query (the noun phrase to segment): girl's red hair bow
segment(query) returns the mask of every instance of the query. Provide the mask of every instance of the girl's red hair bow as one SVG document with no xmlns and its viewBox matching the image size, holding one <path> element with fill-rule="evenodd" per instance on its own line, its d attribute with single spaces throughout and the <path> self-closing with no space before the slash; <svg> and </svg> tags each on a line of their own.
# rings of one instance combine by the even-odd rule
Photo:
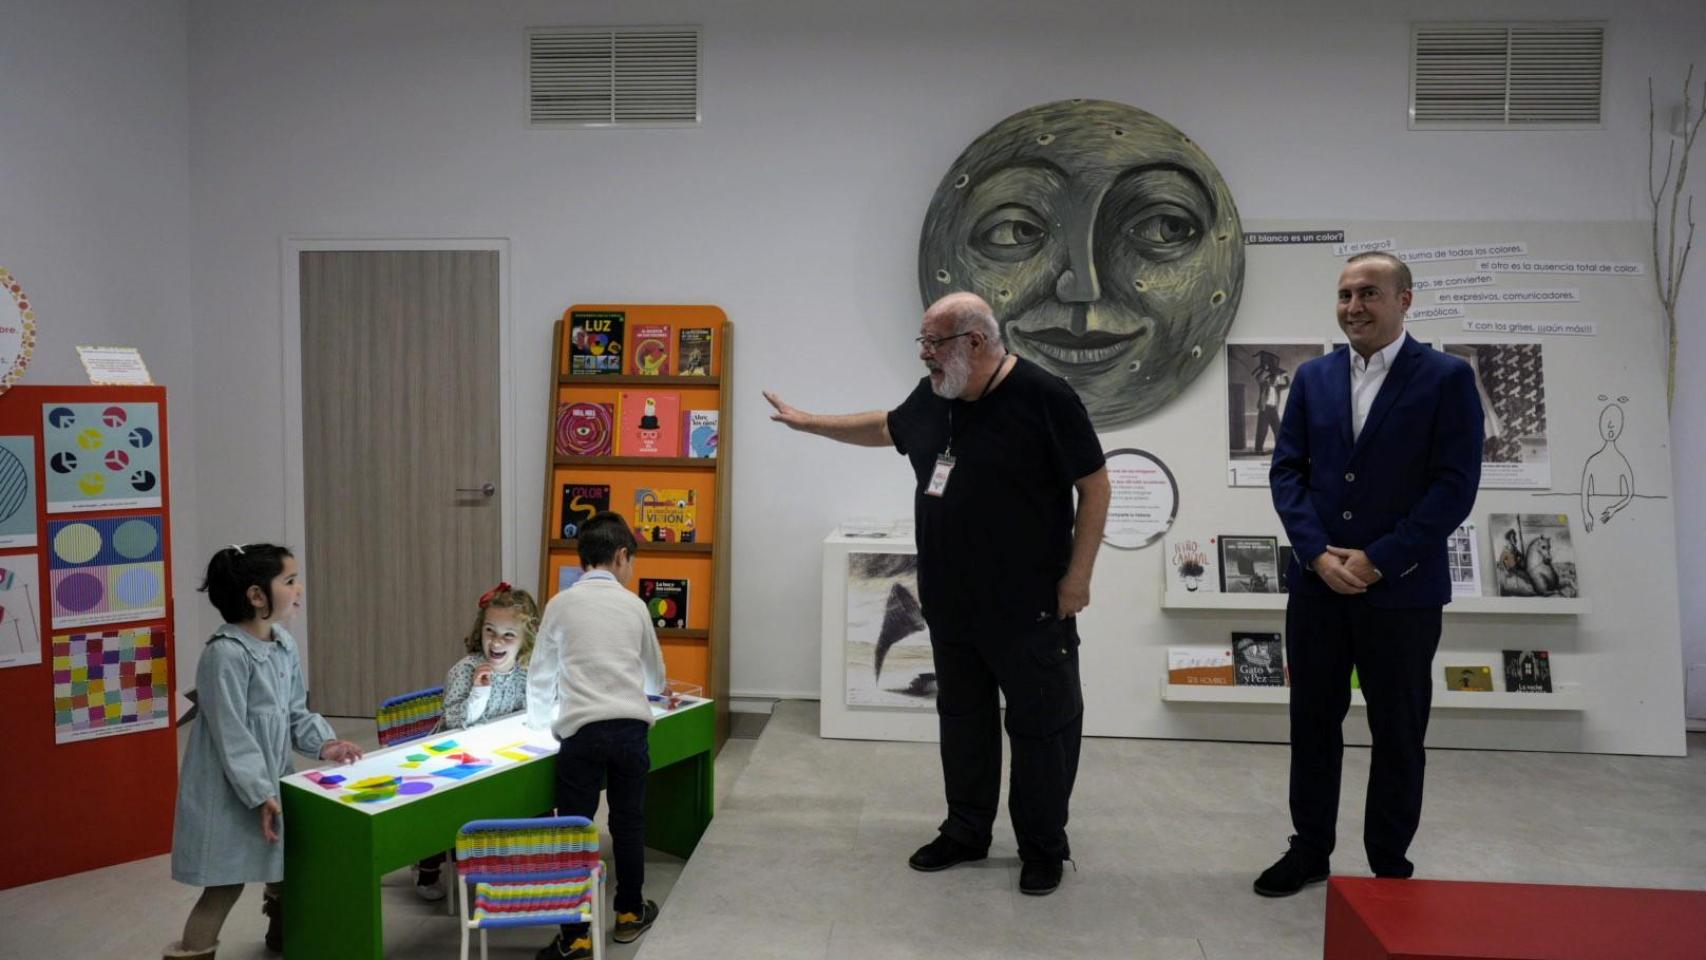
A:
<svg viewBox="0 0 1706 960">
<path fill-rule="evenodd" d="M 496 586 L 482 595 L 479 600 L 478 605 L 482 610 L 486 609 L 498 594 L 510 591 L 512 588 L 510 584 L 504 581 L 500 581 Z"/>
</svg>

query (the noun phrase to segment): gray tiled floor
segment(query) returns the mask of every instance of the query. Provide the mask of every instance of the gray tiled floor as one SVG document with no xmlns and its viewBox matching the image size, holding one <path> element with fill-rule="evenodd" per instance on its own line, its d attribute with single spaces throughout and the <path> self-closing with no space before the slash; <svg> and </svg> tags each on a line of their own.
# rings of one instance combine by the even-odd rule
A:
<svg viewBox="0 0 1706 960">
<path fill-rule="evenodd" d="M 1021 897 L 1010 827 L 1001 823 L 990 860 L 930 876 L 906 869 L 905 856 L 932 835 L 942 812 L 936 747 L 819 739 L 816 703 L 782 703 L 758 740 L 732 739 L 717 760 L 717 819 L 690 863 L 651 854 L 646 894 L 664 903 L 663 917 L 638 945 L 608 951 L 613 960 L 882 958 L 893 960 L 1027 956 L 1148 960 L 1299 960 L 1321 956 L 1322 889 L 1280 902 L 1251 895 L 1249 881 L 1283 846 L 1286 749 L 1272 745 L 1095 739 L 1086 741 L 1071 830 L 1077 864 L 1055 897 Z M 1688 759 L 1450 751 L 1430 753 L 1428 805 L 1413 855 L 1424 877 L 1706 888 L 1706 736 L 1693 735 Z M 155 858 L 0 893 L 0 958 L 152 957 L 176 933 L 196 891 L 169 881 L 165 858 Z M 388 957 L 411 960 L 456 956 L 455 922 L 413 896 L 406 873 L 387 880 L 385 908 Z M 1351 748 L 1347 760 L 1338 873 L 1367 873 L 1358 840 L 1368 753 Z M 263 958 L 257 891 L 250 890 L 227 926 L 221 960 Z M 528 958 L 545 938 L 532 930 L 494 935 L 493 958 Z M 371 724 L 338 720 L 339 731 L 372 741 Z"/>
<path fill-rule="evenodd" d="M 913 873 L 903 861 L 917 845 L 931 838 L 942 813 L 937 749 L 930 745 L 820 740 L 815 703 L 782 703 L 697 852 L 681 872 L 659 924 L 645 939 L 639 960 L 686 958 L 969 958 L 1025 956 L 1178 960 L 1289 960 L 1321 956 L 1322 888 L 1280 902 L 1255 897 L 1249 883 L 1282 849 L 1288 829 L 1285 803 L 1286 749 L 1272 745 L 1095 739 L 1086 741 L 1070 831 L 1078 866 L 1052 898 L 1021 897 L 1011 829 L 999 823 L 991 860 L 932 875 Z M 1428 808 L 1413 855 L 1425 877 L 1706 888 L 1706 804 L 1706 737 L 1695 736 L 1687 759 L 1452 751 L 1430 753 Z M 1368 752 L 1347 750 L 1338 873 L 1367 874 L 1359 840 Z"/>
</svg>

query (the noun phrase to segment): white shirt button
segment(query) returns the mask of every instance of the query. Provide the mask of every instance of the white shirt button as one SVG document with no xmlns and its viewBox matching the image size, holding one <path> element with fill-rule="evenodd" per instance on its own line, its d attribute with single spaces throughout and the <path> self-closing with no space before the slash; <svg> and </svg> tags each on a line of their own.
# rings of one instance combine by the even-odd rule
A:
<svg viewBox="0 0 1706 960">
<path fill-rule="evenodd" d="M 1356 478 L 1355 472 L 1346 472 L 1344 479 L 1348 482 L 1354 482 Z"/>
<path fill-rule="evenodd" d="M 1345 520 L 1351 520 L 1353 516 L 1352 512 L 1347 510 L 1343 512 L 1342 517 Z"/>
</svg>

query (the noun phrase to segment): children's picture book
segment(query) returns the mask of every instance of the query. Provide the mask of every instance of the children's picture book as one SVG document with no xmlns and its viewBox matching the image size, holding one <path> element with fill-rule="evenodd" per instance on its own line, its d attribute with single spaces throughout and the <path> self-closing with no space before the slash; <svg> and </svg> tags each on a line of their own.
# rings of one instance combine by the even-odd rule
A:
<svg viewBox="0 0 1706 960">
<path fill-rule="evenodd" d="M 570 373 L 574 375 L 615 375 L 623 372 L 625 314 L 621 312 L 575 311 L 570 314 Z"/>
<path fill-rule="evenodd" d="M 636 324 L 633 330 L 630 353 L 631 361 L 631 374 L 653 376 L 668 374 L 669 370 L 671 329 L 667 324 Z"/>
<path fill-rule="evenodd" d="M 1220 585 L 1223 593 L 1278 593 L 1278 538 L 1271 536 L 1238 536 L 1220 535 L 1218 539 L 1220 557 Z"/>
<path fill-rule="evenodd" d="M 1233 652 L 1230 648 L 1203 646 L 1168 647 L 1168 684 L 1189 685 L 1214 685 L 1229 686 L 1235 684 Z"/>
<path fill-rule="evenodd" d="M 619 414 L 622 430 L 616 453 L 622 456 L 675 457 L 681 455 L 681 421 L 679 393 L 658 391 L 622 391 L 619 395 Z"/>
<path fill-rule="evenodd" d="M 676 578 L 640 578 L 638 584 L 639 597 L 645 602 L 654 624 L 658 628 L 685 628 L 687 624 L 689 580 Z"/>
<path fill-rule="evenodd" d="M 576 539 L 582 524 L 596 514 L 610 509 L 610 486 L 606 484 L 574 484 L 564 483 L 561 488 L 561 536 L 565 539 Z"/>
<path fill-rule="evenodd" d="M 685 455 L 690 458 L 716 458 L 718 445 L 719 410 L 688 410 L 684 415 Z"/>
<path fill-rule="evenodd" d="M 678 331 L 678 374 L 684 376 L 709 376 L 711 372 L 712 332 L 711 328 L 683 328 Z"/>
<path fill-rule="evenodd" d="M 1505 691 L 1510 692 L 1535 693 L 1553 693 L 1548 650 L 1504 650 L 1503 657 L 1505 680 Z"/>
<path fill-rule="evenodd" d="M 584 401 L 559 404 L 555 436 L 555 453 L 561 456 L 607 456 L 613 453 L 614 423 L 614 406 L 608 403 Z"/>
<path fill-rule="evenodd" d="M 638 488 L 635 493 L 633 524 L 638 537 L 644 542 L 688 543 L 696 542 L 696 512 L 695 491 L 687 488 Z"/>
<path fill-rule="evenodd" d="M 1218 593 L 1220 588 L 1216 539 L 1212 537 L 1200 538 L 1187 534 L 1168 538 L 1167 545 L 1169 569 L 1169 577 L 1166 589 L 1171 592 L 1200 593 Z"/>
<path fill-rule="evenodd" d="M 1489 692 L 1494 691 L 1491 667 L 1484 665 L 1445 665 L 1443 669 L 1445 688 L 1454 691 Z"/>
<path fill-rule="evenodd" d="M 1455 532 L 1448 536 L 1447 547 L 1448 570 L 1451 580 L 1452 596 L 1480 596 L 1482 592 L 1481 583 L 1481 558 L 1478 547 L 1477 528 L 1473 522 L 1466 522 L 1456 528 Z"/>
<path fill-rule="evenodd" d="M 1283 642 L 1280 633 L 1235 632 L 1231 635 L 1236 684 L 1247 686 L 1286 686 L 1283 653 Z"/>
<path fill-rule="evenodd" d="M 1492 551 L 1497 558 L 1494 568 L 1495 595 L 1503 597 L 1553 597 L 1572 598 L 1580 595 L 1580 590 L 1568 516 L 1563 514 L 1490 514 L 1488 520 Z"/>
</svg>

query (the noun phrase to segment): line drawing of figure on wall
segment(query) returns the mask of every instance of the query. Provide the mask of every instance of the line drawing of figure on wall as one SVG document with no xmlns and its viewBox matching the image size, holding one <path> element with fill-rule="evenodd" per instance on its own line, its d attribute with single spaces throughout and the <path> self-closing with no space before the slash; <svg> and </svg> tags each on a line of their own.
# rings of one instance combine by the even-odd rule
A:
<svg viewBox="0 0 1706 960">
<path fill-rule="evenodd" d="M 1600 431 L 1604 444 L 1586 460 L 1582 474 L 1580 495 L 1585 530 L 1591 533 L 1595 527 L 1596 511 L 1592 501 L 1595 496 L 1611 496 L 1615 501 L 1596 514 L 1603 525 L 1634 500 L 1634 472 L 1627 459 L 1617 447 L 1616 440 L 1623 432 L 1626 416 L 1619 402 L 1611 402 L 1602 410 L 1599 421 Z M 1626 402 L 1628 397 L 1619 397 L 1619 401 Z"/>
<path fill-rule="evenodd" d="M 1625 407 L 1630 397 L 1601 394 L 1597 399 L 1606 404 L 1599 413 L 1598 431 L 1603 443 L 1584 462 L 1578 491 L 1538 493 L 1534 496 L 1569 497 L 1578 498 L 1585 533 L 1592 533 L 1608 524 L 1612 518 L 1640 499 L 1668 499 L 1662 495 L 1637 493 L 1635 471 L 1617 442 L 1627 433 Z"/>
<path fill-rule="evenodd" d="M 926 211 L 918 260 L 921 300 L 927 305 L 956 290 L 978 293 L 992 306 L 1009 349 L 1065 379 L 1078 393 L 1096 426 L 1104 430 L 1131 422 L 1166 405 L 1214 361 L 1240 303 L 1245 269 L 1242 227 L 1230 189 L 1208 155 L 1174 125 L 1137 107 L 1110 101 L 1080 99 L 1042 104 L 1013 114 L 975 139 L 944 174 Z"/>
</svg>

